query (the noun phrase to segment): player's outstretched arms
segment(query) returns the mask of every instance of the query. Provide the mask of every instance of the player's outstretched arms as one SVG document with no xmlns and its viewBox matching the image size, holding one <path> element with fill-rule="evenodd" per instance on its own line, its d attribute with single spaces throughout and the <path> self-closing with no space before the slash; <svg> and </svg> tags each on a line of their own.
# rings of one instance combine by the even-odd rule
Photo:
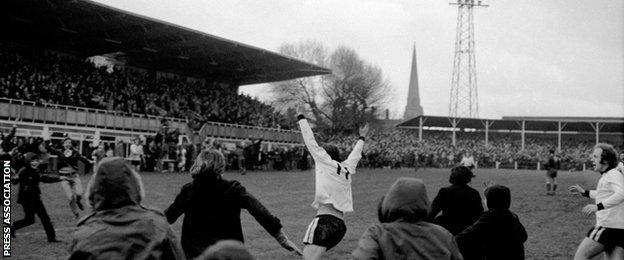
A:
<svg viewBox="0 0 624 260">
<path fill-rule="evenodd" d="M 362 137 L 366 138 L 369 132 L 370 128 L 369 123 L 366 123 L 364 126 L 359 129 L 359 133 L 360 137 Z"/>
<path fill-rule="evenodd" d="M 327 152 L 320 146 L 318 144 L 315 139 L 314 134 L 306 119 L 304 114 L 305 112 L 301 106 L 296 106 L 297 114 L 298 114 L 297 118 L 300 129 L 304 142 L 315 162 L 325 162 L 330 163 L 333 161 Z"/>
<path fill-rule="evenodd" d="M 367 122 L 364 126 L 359 129 L 359 137 L 354 148 L 345 161 L 345 163 L 350 164 L 354 167 L 355 167 L 361 158 L 362 156 L 362 151 L 364 143 L 368 135 L 369 131 L 370 128 L 368 123 Z"/>
</svg>

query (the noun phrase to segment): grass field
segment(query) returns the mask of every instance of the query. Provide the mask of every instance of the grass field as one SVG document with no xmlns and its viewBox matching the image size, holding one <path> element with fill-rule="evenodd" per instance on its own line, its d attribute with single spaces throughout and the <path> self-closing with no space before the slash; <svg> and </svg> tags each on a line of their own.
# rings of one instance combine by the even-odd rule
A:
<svg viewBox="0 0 624 260">
<path fill-rule="evenodd" d="M 481 192 L 483 181 L 490 181 L 510 187 L 512 191 L 512 211 L 518 214 L 529 235 L 529 239 L 525 244 L 527 259 L 571 259 L 577 246 L 586 232 L 595 222 L 594 216 L 586 217 L 581 212 L 581 208 L 592 201 L 566 192 L 568 186 L 577 183 L 586 187 L 595 187 L 599 175 L 592 172 L 559 172 L 559 184 L 560 190 L 556 196 L 544 196 L 544 171 L 475 170 L 477 176 L 471 185 Z M 244 176 L 234 172 L 225 174 L 225 178 L 238 180 L 268 208 L 272 213 L 280 218 L 289 237 L 300 245 L 307 226 L 316 212 L 310 207 L 314 191 L 313 171 L 298 172 L 252 172 Z M 380 198 L 397 178 L 403 176 L 423 178 L 431 201 L 440 187 L 448 185 L 449 169 L 420 169 L 417 173 L 412 169 L 393 170 L 385 169 L 361 169 L 353 179 L 354 213 L 347 214 L 345 219 L 348 230 L 345 237 L 340 244 L 329 252 L 328 259 L 345 259 L 355 247 L 359 238 L 368 225 L 377 221 L 376 214 L 376 207 Z M 42 226 L 37 218 L 36 224 L 17 231 L 17 238 L 13 238 L 13 254 L 16 259 L 62 259 L 67 257 L 67 243 L 47 244 Z M 155 208 L 164 209 L 171 203 L 181 186 L 191 180 L 190 175 L 176 174 L 153 174 L 147 173 L 142 176 L 147 191 L 144 205 Z M 282 249 L 255 221 L 248 213 L 244 212 L 242 217 L 246 246 L 260 259 L 293 259 L 297 257 Z M 59 184 L 42 184 L 42 198 L 54 223 L 59 239 L 69 241 L 75 223 Z M 12 222 L 23 217 L 22 207 L 15 203 L 17 187 L 13 186 L 13 209 Z M 179 238 L 182 217 L 172 227 Z M 90 176 L 84 176 L 84 185 Z"/>
</svg>

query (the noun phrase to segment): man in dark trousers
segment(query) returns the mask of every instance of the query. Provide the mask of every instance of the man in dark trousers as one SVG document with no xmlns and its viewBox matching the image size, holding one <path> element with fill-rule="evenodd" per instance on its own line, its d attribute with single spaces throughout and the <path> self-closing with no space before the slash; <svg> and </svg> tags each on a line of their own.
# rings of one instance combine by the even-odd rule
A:
<svg viewBox="0 0 624 260">
<path fill-rule="evenodd" d="M 41 175 L 38 168 L 39 162 L 39 156 L 34 153 L 29 153 L 25 154 L 26 166 L 21 168 L 16 179 L 11 180 L 14 183 L 19 183 L 18 199 L 17 202 L 22 205 L 24 212 L 24 218 L 13 223 L 13 227 L 11 229 L 11 235 L 15 238 L 15 231 L 24 227 L 34 224 L 35 220 L 35 215 L 37 215 L 41 221 L 47 236 L 48 242 L 59 242 L 56 237 L 54 228 L 43 203 L 40 197 L 41 191 L 39 187 L 39 182 L 50 183 L 61 181 L 63 177 L 56 177 Z"/>
<path fill-rule="evenodd" d="M 557 184 L 556 180 L 557 174 L 557 172 L 560 168 L 560 159 L 556 156 L 555 151 L 551 149 L 549 152 L 549 157 L 548 161 L 545 165 L 546 173 L 546 183 L 547 195 L 554 195 L 556 194 Z"/>
</svg>

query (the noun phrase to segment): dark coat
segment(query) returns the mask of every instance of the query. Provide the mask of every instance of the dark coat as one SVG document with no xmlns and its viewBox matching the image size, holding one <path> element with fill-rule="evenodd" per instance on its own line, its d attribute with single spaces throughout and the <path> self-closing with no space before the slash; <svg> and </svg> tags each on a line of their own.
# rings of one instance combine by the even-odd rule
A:
<svg viewBox="0 0 624 260">
<path fill-rule="evenodd" d="M 360 239 L 356 248 L 352 253 L 353 259 L 402 259 L 461 260 L 462 257 L 452 234 L 440 226 L 424 221 L 427 216 L 428 200 L 425 187 L 422 180 L 410 178 L 399 178 L 392 186 L 379 205 L 378 210 L 378 217 L 381 223 L 371 225 L 364 233 Z"/>
<path fill-rule="evenodd" d="M 180 215 L 184 215 L 181 239 L 182 247 L 187 257 L 192 258 L 198 256 L 208 247 L 220 240 L 232 239 L 244 242 L 240 218 L 241 209 L 245 209 L 274 237 L 282 227 L 279 219 L 275 217 L 253 196 L 237 181 L 200 175 L 196 175 L 191 183 L 184 185 L 172 204 L 164 211 L 169 223 L 174 223 Z"/>
<path fill-rule="evenodd" d="M 518 219 L 517 215 L 506 209 L 496 209 L 485 212 L 478 220 L 478 221 L 456 236 L 457 242 L 462 253 L 471 251 L 470 255 L 474 255 L 475 248 L 480 252 L 473 258 L 465 258 L 468 259 L 486 259 L 488 260 L 501 259 L 517 260 L 524 259 L 524 248 L 523 244 L 527 239 L 527 234 L 525 229 Z"/>
<path fill-rule="evenodd" d="M 97 173 L 93 176 L 86 193 L 94 211 L 78 222 L 78 230 L 74 232 L 69 248 L 71 254 L 69 259 L 184 259 L 182 251 L 163 213 L 159 211 L 143 207 L 140 203 L 143 196 L 142 184 L 140 178 L 121 157 L 103 158 Z"/>
<path fill-rule="evenodd" d="M 21 168 L 17 174 L 18 178 L 13 180 L 12 179 L 12 183 L 19 183 L 18 198 L 17 202 L 20 204 L 25 204 L 35 200 L 39 200 L 41 192 L 39 185 L 40 182 L 49 183 L 57 182 L 61 181 L 59 177 L 54 176 L 42 175 L 39 173 L 39 169 L 33 169 L 28 165 Z"/>
<path fill-rule="evenodd" d="M 479 192 L 467 185 L 458 185 L 454 184 L 447 187 L 441 188 L 432 203 L 429 215 L 429 219 L 442 226 L 455 235 L 462 231 L 476 221 L 483 212 L 483 206 Z M 436 216 L 441 211 L 442 215 L 436 218 Z"/>
</svg>

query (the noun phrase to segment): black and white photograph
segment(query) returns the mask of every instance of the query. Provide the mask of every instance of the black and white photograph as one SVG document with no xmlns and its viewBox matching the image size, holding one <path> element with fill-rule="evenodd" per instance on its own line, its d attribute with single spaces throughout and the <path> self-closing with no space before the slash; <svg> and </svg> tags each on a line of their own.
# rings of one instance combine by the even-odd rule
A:
<svg viewBox="0 0 624 260">
<path fill-rule="evenodd" d="M 136 259 L 261 260 L 265 259 L 508 260 L 527 259 L 624 260 L 624 0 L 342 0 L 210 1 L 206 0 L 0 0 L 0 159 L 3 171 L 2 222 L 2 258 L 87 260 Z"/>
</svg>

